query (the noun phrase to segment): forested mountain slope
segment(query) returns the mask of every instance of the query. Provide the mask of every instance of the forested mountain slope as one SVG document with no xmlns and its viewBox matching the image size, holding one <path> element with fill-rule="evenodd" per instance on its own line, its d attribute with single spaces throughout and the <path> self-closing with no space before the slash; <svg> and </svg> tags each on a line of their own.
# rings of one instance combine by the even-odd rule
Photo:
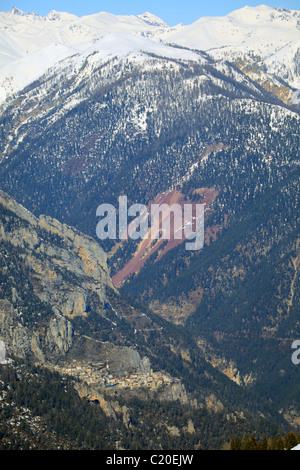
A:
<svg viewBox="0 0 300 470">
<path fill-rule="evenodd" d="M 211 409 L 229 424 L 257 430 L 299 425 L 299 367 L 291 362 L 293 340 L 299 339 L 299 160 L 298 45 L 299 13 L 267 8 L 246 9 L 222 19 L 200 21 L 189 28 L 178 27 L 176 31 L 150 15 L 132 19 L 102 15 L 82 20 L 52 13 L 46 20 L 21 15 L 25 31 L 32 20 L 55 36 L 63 21 L 65 29 L 64 43 L 47 67 L 41 67 L 35 80 L 11 90 L 1 104 L 0 125 L 1 255 L 1 294 L 3 337 L 16 356 L 38 359 L 67 370 L 75 359 L 87 371 L 86 361 L 95 356 L 102 365 L 113 354 L 112 379 L 116 371 L 129 372 L 124 365 L 127 360 L 132 370 L 163 382 L 169 392 L 162 397 L 173 400 L 179 395 L 179 416 L 186 399 L 190 406 L 181 424 L 185 430 L 192 413 L 199 418 L 195 442 L 220 444 L 227 431 L 211 429 L 205 438 L 200 415 L 208 419 Z M 205 238 L 202 250 L 187 251 L 184 243 L 96 238 L 97 206 L 106 202 L 117 208 L 120 195 L 127 196 L 129 205 L 137 203 L 148 207 L 154 202 L 205 204 Z M 201 28 L 210 24 L 213 32 L 230 24 L 238 38 L 249 32 L 243 51 L 235 45 L 214 44 L 201 50 Z M 13 17 L 1 14 L 11 41 L 11 67 L 22 66 L 41 48 L 17 60 L 18 40 Z M 133 415 L 160 395 L 156 387 L 147 404 L 148 394 L 125 397 Z M 80 395 L 100 404 L 114 417 L 123 399 L 111 408 L 97 395 L 79 386 Z M 266 48 L 275 30 L 284 31 L 282 42 Z M 145 437 L 151 426 L 150 416 L 138 445 L 151 445 Z M 181 445 L 186 435 L 175 430 L 176 439 L 163 445 Z M 259 56 L 255 54 L 260 23 L 264 32 Z M 80 49 L 76 46 L 78 37 L 87 41 Z M 17 327 L 14 338 L 10 322 Z M 162 376 L 151 376 L 151 368 Z M 42 45 L 51 49 L 54 43 Z M 118 414 L 126 421 L 127 414 Z"/>
</svg>

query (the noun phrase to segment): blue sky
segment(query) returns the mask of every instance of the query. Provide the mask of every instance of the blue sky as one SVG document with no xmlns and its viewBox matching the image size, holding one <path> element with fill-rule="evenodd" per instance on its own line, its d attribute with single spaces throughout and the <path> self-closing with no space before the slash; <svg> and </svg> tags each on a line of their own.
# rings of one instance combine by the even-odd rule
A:
<svg viewBox="0 0 300 470">
<path fill-rule="evenodd" d="M 171 0 L 82 0 L 42 0 L 4 0 L 0 0 L 0 11 L 9 10 L 14 6 L 26 12 L 35 12 L 43 16 L 52 10 L 69 12 L 79 16 L 89 15 L 101 11 L 117 14 L 131 14 L 136 15 L 148 11 L 158 16 L 171 26 L 180 23 L 189 24 L 204 16 L 223 16 L 234 10 L 241 8 L 246 5 L 253 6 L 264 4 L 273 7 L 283 7 L 289 9 L 300 10 L 300 0 L 263 0 L 259 1 L 247 0 Z"/>
</svg>

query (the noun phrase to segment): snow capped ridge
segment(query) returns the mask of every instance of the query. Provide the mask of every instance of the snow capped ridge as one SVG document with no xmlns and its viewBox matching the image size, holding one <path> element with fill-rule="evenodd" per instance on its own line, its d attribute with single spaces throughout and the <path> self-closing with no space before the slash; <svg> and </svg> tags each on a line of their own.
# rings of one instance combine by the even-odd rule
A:
<svg viewBox="0 0 300 470">
<path fill-rule="evenodd" d="M 51 21 L 49 22 L 58 21 L 69 21 L 76 20 L 79 18 L 78 17 L 72 14 L 64 12 L 57 12 L 56 10 L 52 10 L 44 17 L 42 18 L 46 21 Z"/>
<path fill-rule="evenodd" d="M 254 49 L 260 46 L 261 40 L 268 44 L 268 48 L 277 47 L 277 44 L 286 44 L 300 37 L 298 31 L 300 23 L 300 11 L 294 11 L 277 9 L 261 5 L 260 7 L 244 7 L 231 13 L 224 17 L 202 17 L 190 25 L 184 27 L 178 32 L 169 34 L 168 38 L 180 44 L 190 47 L 197 47 L 205 50 L 232 45 L 245 46 L 250 46 Z"/>
<path fill-rule="evenodd" d="M 42 18 L 36 13 L 34 12 L 29 12 L 27 13 L 23 11 L 16 7 L 14 7 L 9 11 L 2 12 L 8 16 L 15 17 L 18 19 L 16 20 L 29 20 L 29 21 Z"/>
<path fill-rule="evenodd" d="M 300 12 L 295 10 L 289 10 L 282 8 L 275 8 L 264 5 L 259 6 L 255 7 L 246 6 L 231 13 L 227 15 L 227 18 L 236 22 L 240 24 L 257 26 L 272 24 L 279 24 L 282 26 L 289 26 L 287 27 L 295 26 L 297 22 L 300 18 Z"/>
<path fill-rule="evenodd" d="M 194 52 L 176 47 L 167 45 L 158 39 L 120 32 L 111 32 L 102 37 L 87 48 L 83 53 L 84 56 L 95 52 L 99 54 L 100 57 L 115 56 L 123 57 L 131 53 L 145 55 L 151 54 L 172 59 L 177 59 L 189 61 L 206 62 L 206 60 L 198 54 Z"/>
<path fill-rule="evenodd" d="M 45 17 L 41 16 L 34 12 L 30 12 L 26 13 L 18 8 L 17 7 L 13 7 L 10 11 L 5 11 L 1 13 L 3 13 L 7 16 L 14 17 L 20 17 L 24 20 L 28 19 L 29 21 L 33 19 L 36 19 L 50 21 L 58 21 L 62 19 L 67 19 L 71 20 L 73 19 L 77 19 L 78 17 L 72 14 L 64 12 L 58 12 L 55 10 L 50 11 Z"/>
<path fill-rule="evenodd" d="M 268 72 L 280 78 L 296 89 L 300 87 L 300 11 L 269 7 L 264 4 L 257 7 L 246 6 L 223 17 L 204 17 L 187 26 L 181 24 L 171 28 L 161 19 L 149 12 L 137 16 L 131 15 L 116 15 L 102 11 L 98 13 L 81 17 L 68 13 L 53 10 L 43 17 L 33 13 L 25 13 L 14 6 L 10 12 L 0 12 L 0 82 L 1 102 L 4 87 L 6 95 L 17 90 L 19 85 L 32 78 L 36 79 L 46 71 L 47 61 L 46 53 L 49 57 L 49 67 L 53 66 L 55 60 L 61 60 L 76 53 L 85 54 L 89 51 L 96 51 L 99 56 L 110 56 L 132 52 L 163 55 L 170 58 L 179 57 L 183 60 L 194 60 L 191 50 L 179 53 L 179 48 L 170 48 L 167 44 L 172 44 L 195 50 L 207 51 L 214 59 L 236 62 L 238 60 L 249 60 L 253 57 L 259 58 L 259 67 L 266 68 Z M 140 42 L 137 38 L 151 38 L 152 42 Z M 39 55 L 41 67 L 39 71 L 37 59 Z M 119 33 L 118 43 L 115 39 Z M 29 67 L 32 59 L 32 68 Z"/>
<path fill-rule="evenodd" d="M 146 13 L 136 16 L 145 22 L 153 26 L 168 28 L 169 26 L 162 20 L 158 17 L 148 12 L 144 12 Z"/>
<path fill-rule="evenodd" d="M 256 7 L 246 6 L 223 17 L 204 17 L 189 25 L 183 27 L 177 31 L 165 34 L 164 38 L 170 42 L 194 49 L 206 51 L 216 60 L 225 59 L 232 62 L 243 61 L 251 61 L 251 57 L 256 57 L 260 67 L 287 82 L 289 86 L 298 88 L 300 80 L 297 51 L 300 46 L 300 11 L 269 7 L 264 5 Z"/>
<path fill-rule="evenodd" d="M 14 6 L 10 11 L 11 14 L 16 15 L 22 16 L 26 16 L 26 13 Z"/>
<path fill-rule="evenodd" d="M 9 63 L 0 69 L 0 103 L 4 101 L 9 95 L 20 91 L 25 87 L 42 76 L 49 69 L 57 65 L 58 69 L 63 69 L 68 64 L 63 60 L 70 59 L 75 69 L 79 69 L 86 60 L 89 59 L 90 64 L 98 65 L 101 61 L 118 57 L 119 58 L 129 57 L 135 61 L 143 61 L 153 55 L 162 58 L 167 58 L 171 60 L 192 61 L 199 63 L 205 63 L 206 59 L 194 52 L 174 46 L 169 46 L 157 39 L 128 33 L 129 32 L 112 32 L 107 34 L 95 41 L 82 44 L 78 47 L 68 46 L 58 43 L 49 44 L 26 56 Z"/>
</svg>

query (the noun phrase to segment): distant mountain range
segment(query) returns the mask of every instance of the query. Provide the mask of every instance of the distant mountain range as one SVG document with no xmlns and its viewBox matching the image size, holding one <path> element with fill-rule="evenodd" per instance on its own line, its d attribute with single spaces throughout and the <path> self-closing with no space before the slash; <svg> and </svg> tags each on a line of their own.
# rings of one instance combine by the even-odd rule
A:
<svg viewBox="0 0 300 470">
<path fill-rule="evenodd" d="M 245 54 L 262 81 L 275 79 L 277 85 L 279 79 L 285 83 L 289 90 L 289 99 L 297 103 L 300 84 L 299 74 L 300 24 L 300 12 L 264 6 L 257 7 L 245 7 L 224 17 L 205 17 L 187 26 L 182 24 L 172 27 L 150 13 L 137 16 L 121 16 L 104 12 L 80 18 L 68 13 L 52 11 L 45 17 L 41 17 L 34 13 L 27 14 L 16 8 L 8 12 L 0 12 L 0 73 L 3 81 L 0 97 L 3 100 L 13 92 L 17 91 L 42 75 L 50 67 L 63 60 L 76 54 L 85 56 L 87 52 L 104 50 L 108 54 L 117 55 L 123 53 L 129 49 L 137 51 L 153 49 L 153 53 L 157 53 L 161 41 L 207 52 L 214 58 L 227 59 L 234 62 L 243 61 Z M 115 44 L 104 44 L 99 40 L 108 34 L 121 34 L 118 43 L 120 47 L 116 51 Z M 140 41 L 124 37 L 129 34 L 140 37 Z M 151 38 L 153 42 L 142 41 L 146 37 Z M 162 46 L 161 54 L 165 53 Z"/>
</svg>

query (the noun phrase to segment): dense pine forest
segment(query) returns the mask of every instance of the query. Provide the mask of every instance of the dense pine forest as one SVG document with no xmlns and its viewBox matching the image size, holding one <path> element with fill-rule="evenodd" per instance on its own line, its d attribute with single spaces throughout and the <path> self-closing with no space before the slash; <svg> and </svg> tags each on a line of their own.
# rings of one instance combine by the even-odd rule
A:
<svg viewBox="0 0 300 470">
<path fill-rule="evenodd" d="M 300 444 L 300 435 L 293 432 L 291 432 L 286 435 L 278 438 L 273 437 L 267 438 L 266 434 L 261 440 L 257 440 L 253 435 L 249 437 L 244 436 L 241 438 L 232 438 L 230 442 L 230 450 L 260 450 L 267 451 L 269 450 L 274 451 L 279 450 L 281 451 L 286 450 L 290 450 Z"/>
</svg>

